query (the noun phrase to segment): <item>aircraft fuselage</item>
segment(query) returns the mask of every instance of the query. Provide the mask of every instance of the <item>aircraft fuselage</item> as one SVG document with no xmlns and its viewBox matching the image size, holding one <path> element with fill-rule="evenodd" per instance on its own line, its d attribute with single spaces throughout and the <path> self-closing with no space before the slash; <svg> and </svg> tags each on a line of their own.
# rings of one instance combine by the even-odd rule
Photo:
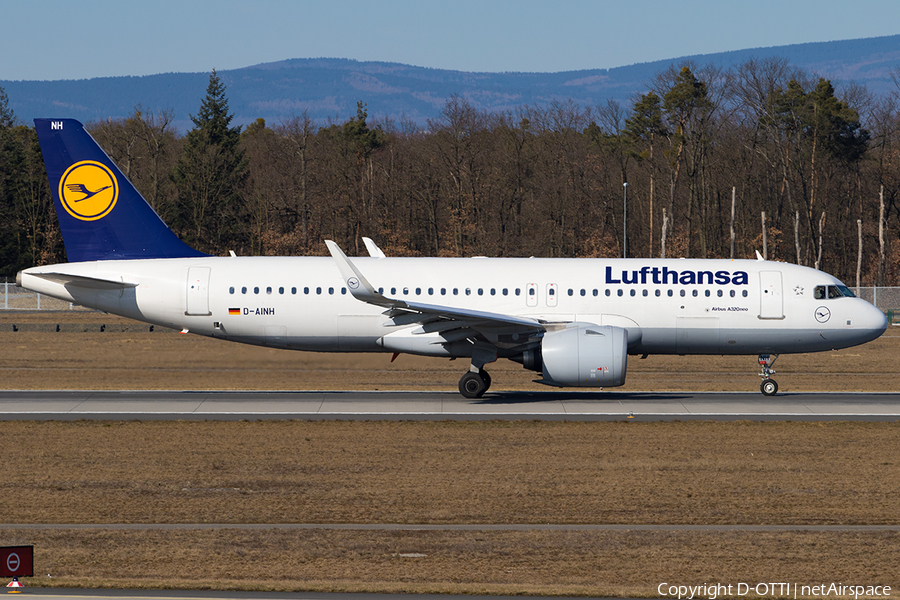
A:
<svg viewBox="0 0 900 600">
<path fill-rule="evenodd" d="M 845 296 L 829 297 L 828 289 L 847 289 L 831 275 L 805 267 L 768 261 L 720 260 L 437 258 L 356 258 L 352 260 L 385 297 L 533 318 L 542 323 L 582 322 L 626 328 L 629 354 L 744 354 L 813 352 L 848 347 L 874 339 L 884 331 L 885 316 L 864 300 Z M 309 351 L 405 352 L 437 356 L 470 356 L 467 344 L 435 343 L 433 332 L 417 332 L 418 325 L 385 315 L 384 309 L 356 300 L 330 257 L 205 257 L 195 258 L 100 261 L 36 267 L 22 272 L 20 284 L 32 290 L 133 319 L 238 342 Z M 62 273 L 137 285 L 115 289 L 92 288 L 39 277 L 40 273 Z M 522 345 L 507 341 L 510 352 Z"/>
</svg>

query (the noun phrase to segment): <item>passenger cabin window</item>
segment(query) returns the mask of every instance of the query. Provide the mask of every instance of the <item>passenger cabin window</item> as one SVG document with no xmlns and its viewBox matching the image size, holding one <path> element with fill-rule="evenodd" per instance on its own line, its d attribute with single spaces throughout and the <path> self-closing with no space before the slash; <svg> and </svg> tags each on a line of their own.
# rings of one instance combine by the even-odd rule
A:
<svg viewBox="0 0 900 600">
<path fill-rule="evenodd" d="M 234 294 L 235 293 L 235 289 L 233 286 L 229 288 L 229 292 L 230 294 Z"/>
<path fill-rule="evenodd" d="M 254 287 L 254 294 L 259 294 L 260 287 Z"/>
<path fill-rule="evenodd" d="M 244 294 L 248 293 L 247 292 L 247 287 L 242 287 L 241 289 L 241 293 Z"/>
</svg>

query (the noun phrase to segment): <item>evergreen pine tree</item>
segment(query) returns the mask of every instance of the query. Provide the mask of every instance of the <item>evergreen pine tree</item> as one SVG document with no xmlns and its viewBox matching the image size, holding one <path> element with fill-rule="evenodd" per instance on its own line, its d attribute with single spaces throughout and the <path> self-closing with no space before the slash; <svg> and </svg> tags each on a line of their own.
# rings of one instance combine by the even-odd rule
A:
<svg viewBox="0 0 900 600">
<path fill-rule="evenodd" d="M 214 69 L 211 74 L 206 96 L 196 117 L 190 116 L 195 126 L 187 135 L 184 148 L 173 175 L 179 193 L 180 223 L 185 229 L 184 233 L 190 242 L 210 251 L 223 251 L 241 242 L 235 238 L 240 210 L 240 186 L 246 174 L 246 162 L 240 147 L 240 126 L 230 127 L 233 115 L 228 113 L 228 103 L 225 93 L 225 87 Z"/>
</svg>

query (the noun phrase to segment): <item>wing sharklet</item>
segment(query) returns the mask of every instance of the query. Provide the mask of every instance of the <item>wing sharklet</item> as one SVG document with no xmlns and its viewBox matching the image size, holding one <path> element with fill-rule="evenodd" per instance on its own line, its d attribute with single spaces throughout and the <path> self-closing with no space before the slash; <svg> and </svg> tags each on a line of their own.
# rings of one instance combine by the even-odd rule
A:
<svg viewBox="0 0 900 600">
<path fill-rule="evenodd" d="M 357 299 L 364 302 L 393 310 L 402 310 L 476 323 L 494 327 L 512 325 L 534 330 L 544 330 L 543 326 L 538 320 L 525 317 L 438 305 L 390 299 L 377 292 L 374 287 L 351 261 L 335 242 L 326 239 L 326 244 L 351 294 Z"/>
<path fill-rule="evenodd" d="M 374 258 L 384 258 L 386 257 L 384 253 L 371 238 L 365 237 L 361 237 L 364 243 L 370 256 Z"/>
</svg>

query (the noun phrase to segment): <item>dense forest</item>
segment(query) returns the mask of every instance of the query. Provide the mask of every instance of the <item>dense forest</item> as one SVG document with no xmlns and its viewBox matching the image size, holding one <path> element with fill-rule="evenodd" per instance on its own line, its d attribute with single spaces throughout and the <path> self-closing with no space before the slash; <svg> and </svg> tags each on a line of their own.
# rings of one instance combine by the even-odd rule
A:
<svg viewBox="0 0 900 600">
<path fill-rule="evenodd" d="M 786 60 L 766 59 L 726 69 L 688 63 L 660 72 L 628 106 L 613 101 L 588 108 L 563 100 L 498 114 L 476 110 L 464 97 L 450 97 L 438 118 L 423 128 L 404 121 L 369 122 L 364 100 L 359 101 L 356 117 L 342 123 L 314 123 L 305 113 L 275 125 L 259 120 L 245 129 L 231 125 L 226 89 L 214 70 L 190 131 L 182 137 L 173 130 L 171 111 L 149 112 L 138 106 L 131 118 L 90 123 L 88 129 L 161 216 L 188 243 L 211 254 L 327 255 L 323 240 L 332 238 L 351 253 L 364 253 L 360 236 L 373 237 L 388 255 L 598 257 L 602 256 L 754 258 L 756 250 L 770 259 L 819 267 L 854 285 L 898 285 L 900 271 L 900 100 L 897 93 L 875 97 L 862 87 L 847 87 L 838 94 L 830 82 L 794 68 Z M 0 89 L 0 275 L 11 276 L 24 267 L 66 260 L 34 129 L 18 123 Z"/>
</svg>

